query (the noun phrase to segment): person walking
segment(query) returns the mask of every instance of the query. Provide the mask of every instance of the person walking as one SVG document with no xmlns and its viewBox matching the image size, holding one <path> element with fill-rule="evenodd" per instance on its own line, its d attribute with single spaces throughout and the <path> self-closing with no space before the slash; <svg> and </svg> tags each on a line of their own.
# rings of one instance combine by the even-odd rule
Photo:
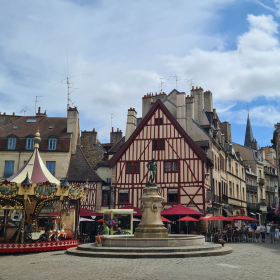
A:
<svg viewBox="0 0 280 280">
<path fill-rule="evenodd" d="M 273 220 L 270 224 L 270 233 L 271 243 L 275 243 L 275 226 Z"/>
<path fill-rule="evenodd" d="M 265 242 L 265 236 L 266 228 L 263 222 L 260 227 L 260 233 L 262 238 L 262 242 Z"/>
<path fill-rule="evenodd" d="M 276 225 L 275 223 L 275 236 L 276 240 L 279 240 L 279 220 Z"/>
</svg>

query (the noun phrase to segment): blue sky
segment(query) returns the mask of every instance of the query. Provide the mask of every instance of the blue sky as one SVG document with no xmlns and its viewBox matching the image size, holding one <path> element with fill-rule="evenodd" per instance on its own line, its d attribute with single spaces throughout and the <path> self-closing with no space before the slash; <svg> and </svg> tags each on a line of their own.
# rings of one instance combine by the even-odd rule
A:
<svg viewBox="0 0 280 280">
<path fill-rule="evenodd" d="M 90 130 L 94 127 L 98 132 L 98 138 L 103 142 L 109 141 L 111 114 L 114 114 L 113 125 L 125 131 L 127 109 L 134 106 L 140 118 L 142 97 L 148 92 L 160 92 L 159 80 L 154 77 L 168 78 L 177 74 L 183 79 L 178 82 L 177 90 L 189 92 L 190 88 L 189 80 L 194 78 L 195 85 L 213 91 L 214 105 L 222 121 L 231 122 L 233 141 L 243 144 L 247 117 L 247 102 L 250 110 L 250 117 L 254 135 L 260 146 L 270 145 L 274 124 L 280 121 L 279 105 L 280 93 L 280 40 L 279 36 L 280 0 L 178 0 L 174 1 L 160 0 L 149 1 L 115 0 L 98 1 L 52 0 L 47 1 L 29 0 L 15 0 L 2 2 L 0 13 L 1 35 L 0 50 L 0 111 L 9 114 L 18 113 L 27 105 L 28 110 L 25 114 L 34 115 L 35 97 L 40 96 L 38 105 L 51 116 L 66 116 L 67 94 L 66 85 L 57 83 L 67 74 L 66 45 L 68 50 L 69 76 L 81 75 L 71 79 L 76 89 L 71 95 L 71 99 L 78 108 L 80 115 L 80 126 L 82 130 Z M 163 90 L 168 93 L 175 87 L 175 80 L 171 77 Z"/>
</svg>

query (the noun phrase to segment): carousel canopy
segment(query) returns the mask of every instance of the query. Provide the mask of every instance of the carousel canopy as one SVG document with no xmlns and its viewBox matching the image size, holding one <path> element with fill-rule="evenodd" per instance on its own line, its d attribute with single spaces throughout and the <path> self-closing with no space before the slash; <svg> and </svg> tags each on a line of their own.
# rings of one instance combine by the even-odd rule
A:
<svg viewBox="0 0 280 280">
<path fill-rule="evenodd" d="M 40 134 L 41 133 L 37 132 L 34 139 L 35 144 L 33 153 L 29 159 L 22 168 L 21 168 L 15 173 L 10 177 L 7 179 L 8 181 L 20 184 L 26 179 L 28 173 L 28 176 L 32 182 L 33 184 L 42 183 L 48 181 L 57 185 L 61 184 L 60 183 L 49 171 L 43 162 L 40 156 L 39 149 L 40 138 Z"/>
</svg>

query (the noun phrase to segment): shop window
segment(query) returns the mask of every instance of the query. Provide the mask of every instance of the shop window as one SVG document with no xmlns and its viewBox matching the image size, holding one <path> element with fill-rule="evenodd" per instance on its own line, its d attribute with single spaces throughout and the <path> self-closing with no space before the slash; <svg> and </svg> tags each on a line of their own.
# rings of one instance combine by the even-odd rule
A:
<svg viewBox="0 0 280 280">
<path fill-rule="evenodd" d="M 164 150 L 165 148 L 165 144 L 164 139 L 154 139 L 153 142 L 153 150 Z"/>
<path fill-rule="evenodd" d="M 168 189 L 168 203 L 178 203 L 178 189 Z"/>
<path fill-rule="evenodd" d="M 164 171 L 167 172 L 178 172 L 178 161 L 165 161 Z"/>
</svg>

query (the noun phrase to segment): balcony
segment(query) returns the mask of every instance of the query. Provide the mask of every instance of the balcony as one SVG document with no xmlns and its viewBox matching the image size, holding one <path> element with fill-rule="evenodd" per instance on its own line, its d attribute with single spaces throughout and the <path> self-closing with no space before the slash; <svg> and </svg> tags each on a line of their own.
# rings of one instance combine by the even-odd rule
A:
<svg viewBox="0 0 280 280">
<path fill-rule="evenodd" d="M 268 186 L 266 186 L 266 191 L 270 191 L 270 187 Z"/>
<path fill-rule="evenodd" d="M 275 187 L 270 187 L 270 192 L 275 192 Z"/>
<path fill-rule="evenodd" d="M 254 210 L 260 210 L 260 204 L 258 203 L 248 203 L 247 201 L 247 208 Z"/>
<path fill-rule="evenodd" d="M 246 184 L 246 190 L 248 191 L 257 192 L 257 186 L 253 186 L 253 185 Z"/>
<path fill-rule="evenodd" d="M 260 203 L 259 204 L 263 206 L 264 206 L 268 205 L 266 204 L 266 200 L 264 199 L 260 199 Z"/>
<path fill-rule="evenodd" d="M 259 178 L 258 182 L 260 186 L 261 185 L 264 185 L 265 184 L 265 180 L 263 178 Z"/>
</svg>

